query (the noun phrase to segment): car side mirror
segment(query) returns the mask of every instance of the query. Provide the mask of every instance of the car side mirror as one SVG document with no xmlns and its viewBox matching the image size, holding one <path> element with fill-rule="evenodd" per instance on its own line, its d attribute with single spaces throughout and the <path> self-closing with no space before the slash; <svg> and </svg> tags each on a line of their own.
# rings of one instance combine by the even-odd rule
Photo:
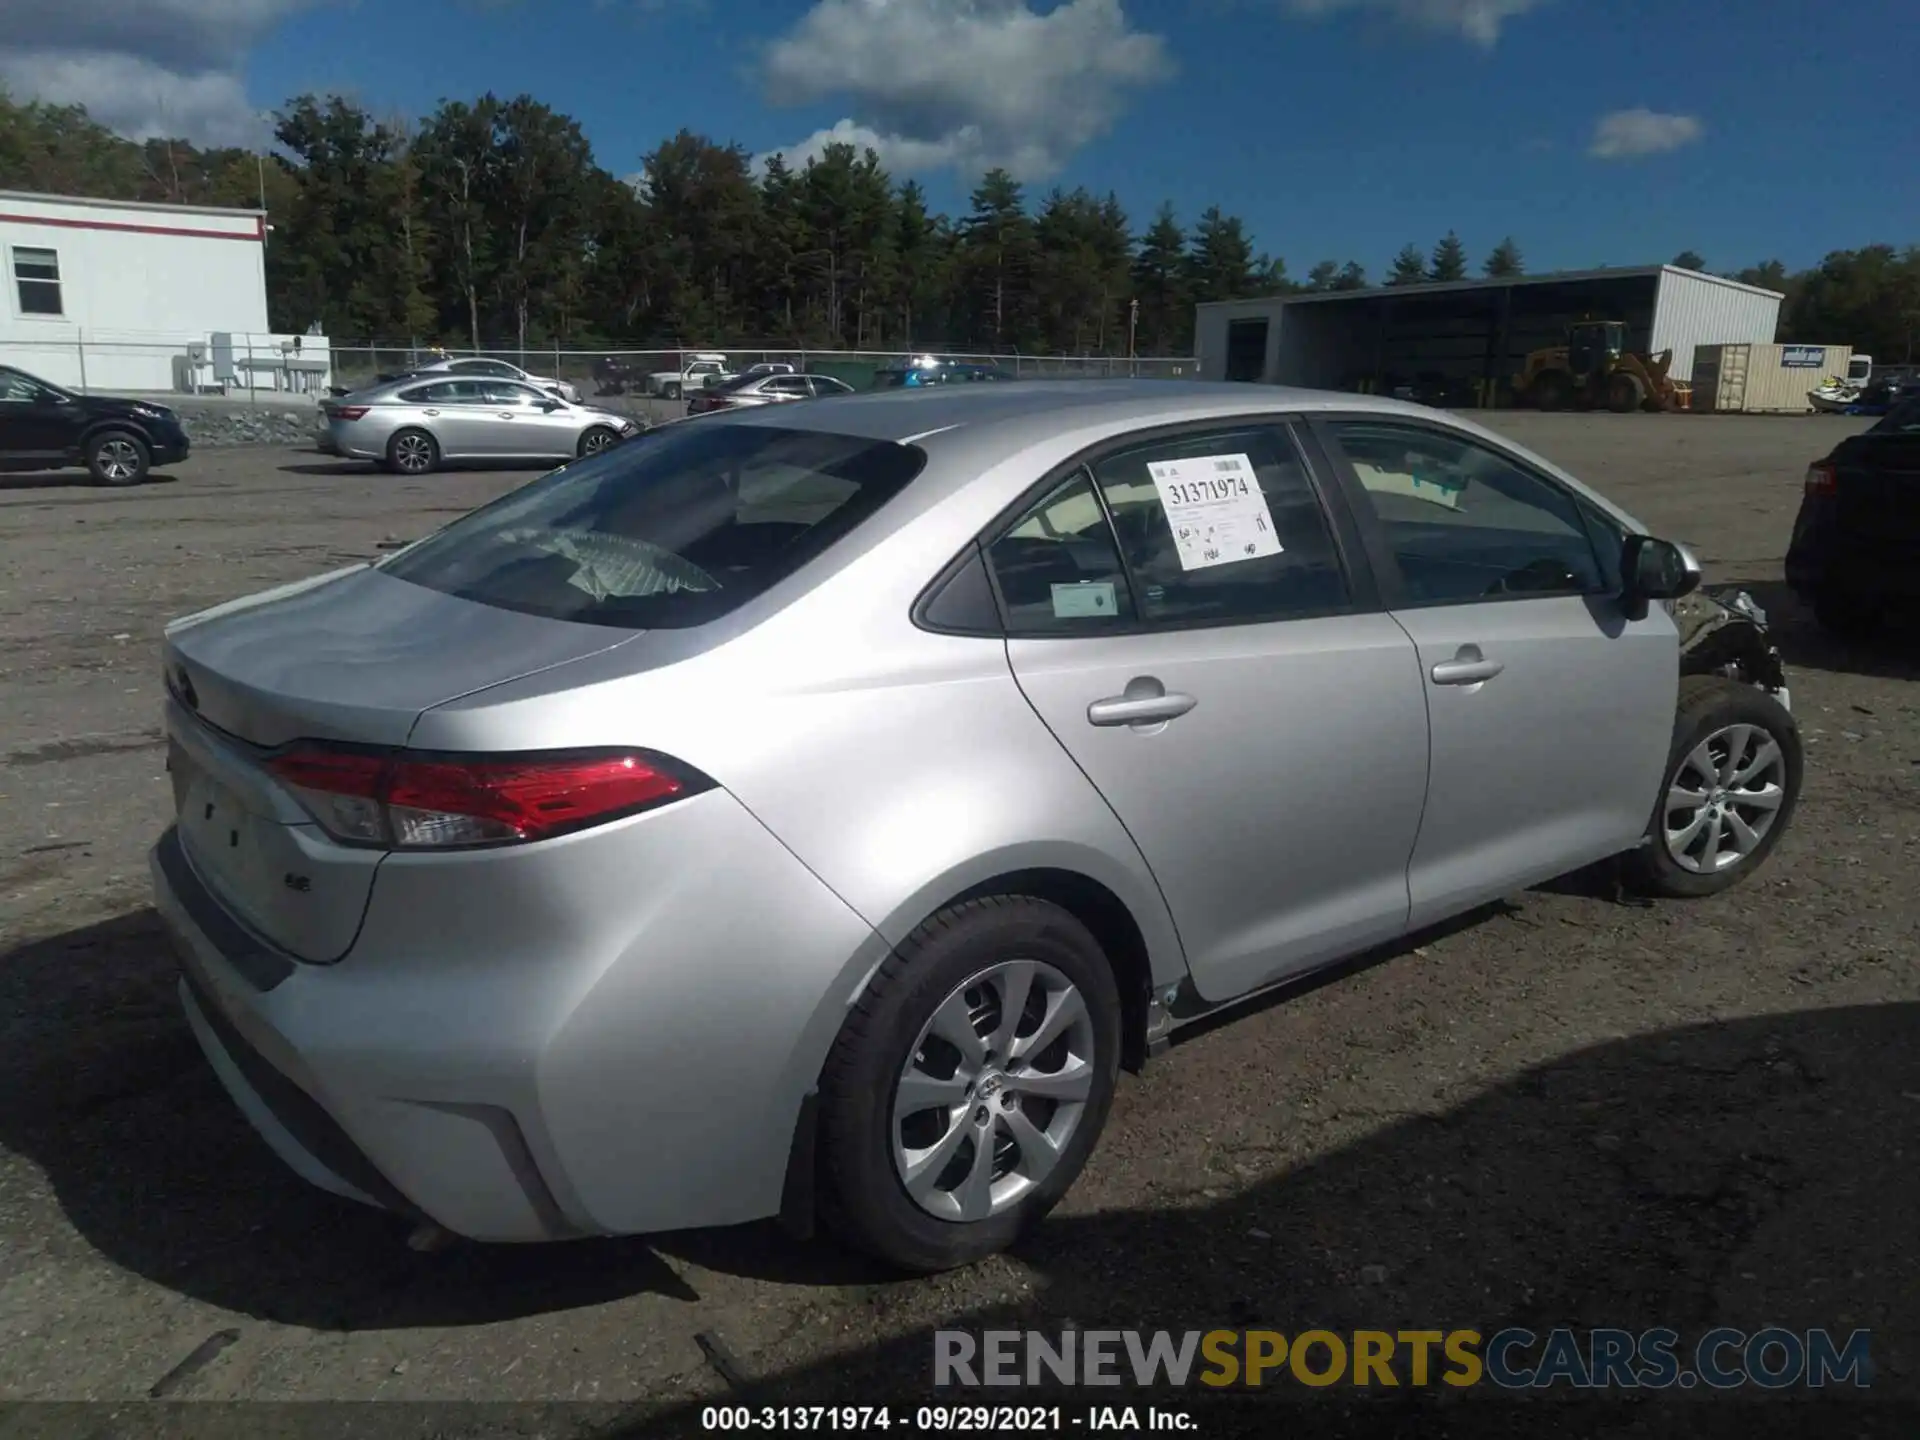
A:
<svg viewBox="0 0 1920 1440">
<path fill-rule="evenodd" d="M 1629 620 L 1645 619 L 1651 602 L 1678 599 L 1697 589 L 1702 577 L 1700 566 L 1693 556 L 1679 545 L 1647 535 L 1634 535 L 1627 538 L 1622 555 L 1623 601 Z"/>
<path fill-rule="evenodd" d="M 564 408 L 566 403 L 556 398 L 548 398 L 539 402 L 539 407 L 544 411 L 553 412 Z"/>
</svg>

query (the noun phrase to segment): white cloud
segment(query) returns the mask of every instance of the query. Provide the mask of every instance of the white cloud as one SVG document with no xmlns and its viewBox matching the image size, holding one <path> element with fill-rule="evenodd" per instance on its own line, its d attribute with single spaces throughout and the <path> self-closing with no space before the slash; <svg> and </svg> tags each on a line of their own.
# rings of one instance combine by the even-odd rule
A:
<svg viewBox="0 0 1920 1440">
<path fill-rule="evenodd" d="M 1303 16 L 1316 17 L 1354 10 L 1378 12 L 1415 28 L 1457 33 L 1489 49 L 1495 44 L 1506 21 L 1539 7 L 1547 0 L 1286 0 L 1289 9 Z"/>
<path fill-rule="evenodd" d="M 177 136 L 205 144 L 260 144 L 267 138 L 267 119 L 248 100 L 240 67 L 253 45 L 290 16 L 323 0 L 41 0 L 4 0 L 7 46 L 0 58 L 0 80 L 16 98 L 85 105 L 96 119 L 129 137 Z"/>
<path fill-rule="evenodd" d="M 1704 136 L 1704 124 L 1695 116 L 1655 112 L 1644 107 L 1604 114 L 1596 123 L 1589 153 L 1601 159 L 1627 159 L 1669 152 L 1699 141 Z"/>
<path fill-rule="evenodd" d="M 1068 0 L 1041 14 L 1026 0 L 819 0 L 791 31 L 771 44 L 762 71 L 769 101 L 782 106 L 843 99 L 852 115 L 777 152 L 799 163 L 837 141 L 875 148 L 891 169 L 922 170 L 951 166 L 971 175 L 1001 165 L 1022 179 L 1043 179 L 1058 171 L 1071 155 L 1109 129 L 1135 93 L 1169 78 L 1174 70 L 1163 37 L 1132 28 L 1118 0 Z"/>
</svg>

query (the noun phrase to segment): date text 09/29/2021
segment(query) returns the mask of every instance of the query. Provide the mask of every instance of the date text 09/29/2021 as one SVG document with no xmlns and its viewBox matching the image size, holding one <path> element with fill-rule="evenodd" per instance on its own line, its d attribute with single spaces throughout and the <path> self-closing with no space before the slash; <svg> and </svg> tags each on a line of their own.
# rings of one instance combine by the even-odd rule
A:
<svg viewBox="0 0 1920 1440">
<path fill-rule="evenodd" d="M 955 1405 L 901 1406 L 873 1405 L 807 1406 L 803 1405 L 711 1406 L 702 1409 L 702 1429 L 709 1432 L 899 1433 L 909 1435 L 999 1435 L 1018 1432 L 1039 1435 L 1151 1431 L 1173 1434 L 1198 1430 L 1198 1422 L 1186 1410 L 1146 1405 Z"/>
</svg>

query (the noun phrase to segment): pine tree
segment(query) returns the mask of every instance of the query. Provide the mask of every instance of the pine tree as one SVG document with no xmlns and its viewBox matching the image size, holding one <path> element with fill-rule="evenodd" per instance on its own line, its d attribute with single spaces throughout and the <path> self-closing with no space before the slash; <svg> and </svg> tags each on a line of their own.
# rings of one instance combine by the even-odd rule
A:
<svg viewBox="0 0 1920 1440">
<path fill-rule="evenodd" d="M 1393 259 L 1389 276 L 1386 283 L 1393 286 L 1421 283 L 1427 279 L 1426 261 L 1416 245 L 1409 243 Z"/>
<path fill-rule="evenodd" d="M 1435 247 L 1432 253 L 1429 278 L 1435 281 L 1457 281 L 1466 277 L 1468 270 L 1468 258 L 1464 247 L 1456 233 L 1450 230 Z"/>
<path fill-rule="evenodd" d="M 1484 272 L 1488 277 L 1501 278 L 1517 277 L 1524 274 L 1524 264 L 1522 255 L 1513 237 L 1507 237 L 1491 252 L 1483 266 Z"/>
</svg>

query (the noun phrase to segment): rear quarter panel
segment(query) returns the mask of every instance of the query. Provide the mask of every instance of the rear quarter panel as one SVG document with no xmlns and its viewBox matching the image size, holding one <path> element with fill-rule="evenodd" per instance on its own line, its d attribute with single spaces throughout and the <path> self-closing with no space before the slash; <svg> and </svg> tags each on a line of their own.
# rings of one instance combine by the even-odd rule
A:
<svg viewBox="0 0 1920 1440">
<path fill-rule="evenodd" d="M 957 895 L 1014 870 L 1061 867 L 1101 883 L 1125 904 L 1143 935 L 1157 984 L 1184 978 L 1186 968 L 1172 920 L 1146 863 L 1113 812 L 1032 711 L 1013 680 L 1003 640 L 926 634 L 913 626 L 908 612 L 926 584 L 1010 496 L 1047 467 L 1043 464 L 930 504 L 828 578 L 713 649 L 695 632 L 649 633 L 595 659 L 437 707 L 422 716 L 409 743 L 422 748 L 531 748 L 549 745 L 638 745 L 664 751 L 710 774 L 889 943 L 897 944 Z M 843 1012 L 866 977 L 863 969 L 822 984 L 822 1004 Z M 825 1049 L 800 1065 L 810 1086 Z"/>
</svg>

